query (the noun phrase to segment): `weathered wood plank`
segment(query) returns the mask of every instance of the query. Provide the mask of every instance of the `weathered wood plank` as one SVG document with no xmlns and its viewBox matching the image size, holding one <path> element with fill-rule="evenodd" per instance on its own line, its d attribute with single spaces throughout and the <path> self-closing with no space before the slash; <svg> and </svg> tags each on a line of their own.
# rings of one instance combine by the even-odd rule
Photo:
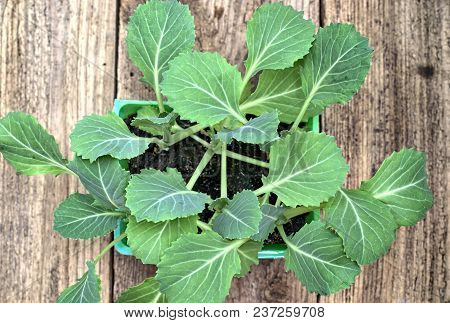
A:
<svg viewBox="0 0 450 323">
<path fill-rule="evenodd" d="M 228 59 L 232 64 L 237 64 L 242 71 L 242 62 L 246 55 L 245 40 L 245 22 L 250 18 L 252 13 L 263 1 L 199 0 L 201 1 L 182 1 L 189 4 L 195 20 L 197 41 L 196 48 L 207 51 L 216 51 Z M 253 267 L 252 272 L 247 278 L 235 279 L 228 301 L 235 302 L 307 302 L 316 302 L 316 295 L 308 295 L 306 291 L 292 275 L 285 273 L 283 261 L 265 261 L 257 267 Z M 120 27 L 118 69 L 118 98 L 146 99 L 151 98 L 150 90 L 139 82 L 140 74 L 132 65 L 128 59 L 124 42 L 125 32 L 125 26 L 129 16 L 140 1 L 132 0 L 122 0 L 120 8 Z M 139 282 L 152 273 L 150 266 L 144 266 L 129 257 L 114 256 L 114 297 L 124 289 Z M 299 9 L 304 9 L 306 16 L 311 17 L 318 25 L 319 19 L 319 10 L 318 1 L 293 1 L 284 1 Z"/>
<path fill-rule="evenodd" d="M 64 155 L 70 154 L 68 135 L 77 120 L 87 114 L 95 112 L 100 113 L 109 110 L 114 96 L 114 74 L 116 1 L 91 2 L 78 0 L 58 2 L 47 0 L 29 1 L 0 1 L 0 117 L 15 109 L 31 113 L 45 125 L 56 138 Z M 85 271 L 85 261 L 96 255 L 109 239 L 98 239 L 88 242 L 68 241 L 52 231 L 53 210 L 67 195 L 81 188 L 75 178 L 64 175 L 56 179 L 50 176 L 25 177 L 16 175 L 13 169 L 0 158 L 0 279 L 1 283 L 0 298 L 1 302 L 54 302 L 58 294 Z M 111 280 L 110 257 L 108 254 L 101 262 L 98 269 L 103 283 L 103 301 L 110 301 L 110 284 Z"/>
<path fill-rule="evenodd" d="M 354 287 L 332 297 L 321 297 L 320 301 L 335 302 L 436 302 L 449 300 L 448 279 L 448 260 L 445 254 L 448 250 L 447 231 L 449 226 L 447 180 L 447 155 L 448 138 L 446 132 L 447 123 L 445 110 L 448 106 L 448 76 L 450 71 L 448 58 L 449 5 L 444 1 L 357 1 L 328 0 L 322 2 L 323 17 L 325 24 L 335 21 L 353 22 L 361 33 L 369 37 L 371 46 L 375 49 L 373 64 L 368 78 L 363 88 L 349 105 L 328 109 L 323 118 L 324 131 L 335 136 L 350 164 L 352 170 L 347 182 L 350 187 L 357 187 L 361 181 L 370 177 L 386 156 L 404 146 L 416 147 L 428 153 L 428 165 L 429 181 L 435 197 L 434 207 L 428 214 L 427 218 L 416 226 L 399 230 L 396 242 L 386 256 L 364 270 Z"/>
</svg>

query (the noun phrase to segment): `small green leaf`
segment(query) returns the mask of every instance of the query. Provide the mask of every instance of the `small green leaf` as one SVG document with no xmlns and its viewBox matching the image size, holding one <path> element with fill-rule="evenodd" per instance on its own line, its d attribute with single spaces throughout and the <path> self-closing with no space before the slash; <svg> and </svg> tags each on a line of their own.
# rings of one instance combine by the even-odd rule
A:
<svg viewBox="0 0 450 323">
<path fill-rule="evenodd" d="M 74 193 L 62 202 L 55 211 L 54 226 L 54 230 L 61 234 L 64 238 L 83 239 L 89 239 L 94 237 L 103 236 L 113 231 L 117 226 L 117 220 L 125 215 L 124 213 L 112 211 L 106 209 L 96 204 L 96 200 L 90 195 Z"/>
<path fill-rule="evenodd" d="M 66 163 L 61 154 L 54 137 L 47 132 L 38 122 L 33 116 L 20 112 L 10 112 L 5 117 L 0 119 L 0 151 L 6 160 L 15 168 L 17 172 L 27 175 L 50 174 L 58 175 L 68 171 Z"/>
<path fill-rule="evenodd" d="M 315 221 L 302 227 L 293 237 L 286 241 L 287 246 L 286 261 L 285 265 L 287 270 L 292 270 L 309 292 L 315 292 L 322 295 L 332 294 L 349 287 L 354 281 L 356 276 L 360 273 L 360 268 L 357 263 L 350 260 L 346 255 L 343 248 L 341 239 L 326 228 L 322 221 Z"/>
<path fill-rule="evenodd" d="M 141 70 L 144 75 L 143 80 L 148 83 L 158 92 L 162 77 L 162 73 L 168 69 L 168 63 L 175 57 L 181 53 L 192 49 L 195 41 L 194 22 L 187 5 L 183 5 L 177 1 L 167 1 L 151 0 L 144 4 L 139 5 L 130 19 L 127 28 L 127 35 L 126 40 L 129 57 L 137 67 Z"/>
<path fill-rule="evenodd" d="M 208 195 L 187 189 L 184 181 L 180 173 L 176 169 L 168 168 L 166 172 L 162 172 L 158 170 L 150 169 L 143 170 L 140 174 L 133 175 L 127 190 L 126 196 L 127 200 L 126 204 L 138 222 L 144 220 L 156 222 L 175 219 L 181 217 L 185 217 L 202 212 L 210 199 Z"/>
<path fill-rule="evenodd" d="M 272 111 L 251 120 L 247 123 L 239 128 L 235 130 L 223 130 L 217 133 L 216 137 L 225 143 L 230 144 L 233 138 L 237 140 L 245 143 L 256 144 L 260 144 L 273 141 L 278 138 L 278 133 L 277 131 L 279 123 L 277 111 Z"/>
<path fill-rule="evenodd" d="M 183 235 L 166 250 L 158 267 L 156 278 L 161 283 L 161 290 L 167 297 L 169 302 L 190 302 L 194 303 L 209 302 L 223 302 L 225 298 L 228 294 L 233 276 L 240 273 L 241 265 L 237 249 L 244 243 L 240 240 L 231 241 L 223 239 L 216 233 L 212 231 L 208 231 L 201 234 L 187 234 Z"/>
<path fill-rule="evenodd" d="M 275 142 L 271 146 L 270 154 L 269 175 L 262 178 L 264 186 L 256 191 L 257 195 L 271 191 L 275 192 L 285 205 L 292 207 L 299 205 L 307 206 L 319 206 L 321 202 L 325 201 L 334 196 L 337 191 L 344 181 L 348 171 L 348 167 L 340 149 L 336 145 L 335 138 L 321 133 L 297 131 Z"/>
<path fill-rule="evenodd" d="M 120 295 L 116 302 L 117 303 L 166 303 L 166 297 L 160 291 L 160 285 L 158 281 L 153 277 L 151 277 L 146 279 L 141 283 L 126 290 Z"/>
<path fill-rule="evenodd" d="M 95 268 L 95 263 L 92 261 L 87 261 L 88 271 L 74 284 L 64 290 L 59 296 L 57 300 L 58 303 L 100 303 L 100 285 L 101 284 L 100 279 L 96 273 Z"/>
<path fill-rule="evenodd" d="M 363 83 L 370 67 L 372 54 L 373 50 L 368 45 L 368 39 L 360 35 L 355 29 L 354 25 L 344 24 L 332 24 L 324 28 L 320 28 L 316 36 L 310 52 L 304 59 L 301 64 L 301 78 L 302 90 L 306 101 L 313 103 L 311 104 L 302 118 L 305 121 L 318 114 L 326 107 L 333 104 L 342 104 L 348 102 L 359 89 Z"/>
<path fill-rule="evenodd" d="M 263 243 L 254 241 L 248 241 L 238 248 L 237 250 L 240 260 L 241 265 L 241 269 L 240 273 L 235 276 L 238 277 L 243 277 L 249 272 L 252 265 L 256 265 L 259 263 L 258 254 L 263 247 Z"/>
<path fill-rule="evenodd" d="M 388 205 L 391 210 L 398 225 L 413 225 L 424 218 L 427 211 L 432 207 L 433 201 L 433 196 L 427 184 L 427 176 L 425 167 L 426 161 L 426 155 L 413 149 L 405 149 L 392 153 L 382 164 L 374 176 L 368 181 L 362 183 L 361 189 L 366 191 L 372 194 L 372 196 Z"/>
<path fill-rule="evenodd" d="M 246 68 L 251 76 L 264 69 L 282 69 L 293 66 L 294 62 L 300 59 L 307 54 L 311 46 L 313 40 L 314 30 L 314 25 L 311 20 L 305 20 L 302 13 L 295 10 L 290 6 L 285 6 L 281 3 L 273 3 L 271 4 L 265 4 L 258 8 L 247 25 L 247 39 L 248 57 L 245 63 Z"/>
<path fill-rule="evenodd" d="M 343 240 L 344 248 L 347 255 L 352 259 L 363 265 L 372 263 L 387 252 L 395 238 L 396 223 L 388 207 L 383 203 L 375 199 L 368 193 L 357 190 L 340 190 L 326 209 L 326 221 L 339 235 Z"/>
<path fill-rule="evenodd" d="M 144 153 L 150 143 L 149 139 L 139 137 L 131 133 L 124 121 L 120 117 L 113 113 L 105 115 L 93 115 L 87 116 L 77 123 L 73 131 L 70 136 L 71 142 L 71 148 L 76 154 L 84 159 L 88 159 L 92 162 L 101 156 L 109 155 L 118 159 L 130 159 Z"/>
<path fill-rule="evenodd" d="M 89 193 L 99 202 L 105 207 L 109 209 L 117 209 L 121 210 L 125 209 L 125 188 L 127 187 L 130 176 L 129 172 L 123 169 L 118 160 L 117 160 L 107 156 L 97 159 L 95 162 L 91 163 L 78 157 L 69 163 L 69 167 L 73 172 L 77 174 L 81 182 Z"/>
<path fill-rule="evenodd" d="M 246 121 L 239 109 L 240 88 L 242 83 L 241 75 L 235 66 L 230 65 L 226 60 L 217 53 L 201 52 L 193 52 L 180 55 L 171 62 L 170 68 L 164 75 L 165 78 L 162 84 L 162 89 L 164 94 L 168 99 L 168 103 L 182 118 L 197 122 L 203 125 L 213 125 L 223 120 L 228 117 L 231 117 L 245 123 Z"/>
<path fill-rule="evenodd" d="M 157 264 L 160 260 L 161 256 L 166 249 L 170 246 L 172 242 L 178 239 L 182 234 L 191 233 L 197 233 L 197 223 L 198 216 L 192 216 L 185 218 L 180 218 L 168 221 L 164 221 L 156 223 L 144 221 L 138 222 L 132 217 L 129 218 L 126 231 L 127 234 L 128 244 L 132 250 L 134 256 L 139 259 L 145 264 Z"/>
<path fill-rule="evenodd" d="M 295 66 L 287 69 L 279 70 L 267 70 L 263 71 L 259 79 L 258 85 L 256 90 L 240 107 L 243 112 L 258 115 L 276 110 L 278 110 L 280 122 L 289 123 L 293 123 L 299 113 L 304 100 L 304 96 L 301 91 L 300 71 L 297 63 Z"/>
<path fill-rule="evenodd" d="M 152 109 L 142 109 L 138 111 L 137 115 L 134 119 L 131 124 L 136 127 L 143 131 L 147 132 L 154 135 L 163 135 L 165 131 L 170 129 L 175 120 L 177 116 L 175 113 L 169 113 L 164 116 L 159 117 L 159 113 Z"/>
<path fill-rule="evenodd" d="M 222 237 L 231 239 L 242 238 L 247 238 L 254 234 L 256 234 L 258 229 L 258 224 L 260 223 L 262 215 L 258 200 L 256 196 L 252 191 L 245 190 L 236 194 L 233 198 L 213 220 L 213 230 L 219 233 Z"/>
<path fill-rule="evenodd" d="M 285 209 L 282 207 L 276 207 L 272 205 L 268 204 L 262 204 L 261 207 L 262 214 L 262 218 L 259 224 L 258 232 L 251 237 L 253 240 L 262 241 L 266 240 L 269 236 L 274 230 L 277 222 L 283 219 L 283 214 Z"/>
</svg>

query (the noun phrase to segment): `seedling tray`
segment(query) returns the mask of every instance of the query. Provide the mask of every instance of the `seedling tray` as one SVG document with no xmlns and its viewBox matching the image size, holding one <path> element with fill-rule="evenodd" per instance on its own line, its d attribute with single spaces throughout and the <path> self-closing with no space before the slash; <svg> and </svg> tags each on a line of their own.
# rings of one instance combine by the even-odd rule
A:
<svg viewBox="0 0 450 323">
<path fill-rule="evenodd" d="M 131 115 L 136 114 L 138 110 L 145 106 L 157 106 L 157 101 L 151 101 L 125 100 L 115 99 L 113 111 L 115 113 L 124 119 Z M 286 249 L 286 245 L 282 244 L 265 244 L 258 255 L 259 259 L 275 259 L 284 258 Z M 125 238 L 114 246 L 117 252 L 123 255 L 132 255 L 131 249 L 127 244 L 127 239 Z M 308 129 L 314 132 L 319 132 L 319 117 L 317 116 L 308 120 Z M 114 232 L 114 238 L 116 238 L 126 230 L 126 223 L 121 220 L 118 221 L 118 226 Z M 307 223 L 316 220 L 320 217 L 319 211 L 314 211 L 307 215 Z M 128 168 L 128 161 L 123 159 L 122 164 L 123 168 Z"/>
</svg>

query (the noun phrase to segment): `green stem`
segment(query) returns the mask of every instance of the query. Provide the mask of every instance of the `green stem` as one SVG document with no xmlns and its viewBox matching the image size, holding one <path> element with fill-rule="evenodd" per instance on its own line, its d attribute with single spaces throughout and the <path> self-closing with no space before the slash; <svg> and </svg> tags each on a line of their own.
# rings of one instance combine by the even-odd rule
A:
<svg viewBox="0 0 450 323">
<path fill-rule="evenodd" d="M 241 155 L 237 153 L 230 151 L 226 150 L 227 157 L 242 161 L 248 163 L 255 165 L 260 167 L 269 168 L 269 163 L 262 161 L 246 156 Z M 200 143 L 207 148 L 211 148 L 212 146 L 211 144 L 199 137 L 195 135 L 191 135 L 190 137 Z M 217 154 L 221 154 L 223 152 L 219 151 L 215 153 Z"/>
<path fill-rule="evenodd" d="M 226 144 L 224 143 L 222 144 L 221 153 L 221 191 L 220 189 L 221 194 L 221 198 L 227 198 L 227 153 Z"/>
<path fill-rule="evenodd" d="M 308 213 L 315 210 L 320 209 L 320 207 L 310 207 L 298 206 L 300 207 L 289 209 L 287 209 L 284 213 L 284 217 L 288 220 L 297 216 Z"/>
<path fill-rule="evenodd" d="M 197 226 L 203 231 L 212 231 L 212 229 L 210 225 L 200 220 L 197 220 Z"/>
<path fill-rule="evenodd" d="M 164 106 L 163 100 L 161 92 L 159 88 L 158 80 L 154 80 L 156 81 L 155 90 L 157 100 L 159 109 L 159 112 L 162 113 L 166 112 Z"/>
<path fill-rule="evenodd" d="M 290 132 L 292 132 L 296 130 L 297 129 L 305 114 L 309 105 L 314 94 L 312 91 L 309 96 L 306 99 L 295 121 L 291 127 L 289 131 Z"/>
<path fill-rule="evenodd" d="M 213 156 L 214 155 L 214 151 L 212 149 L 208 149 L 205 153 L 194 172 L 191 177 L 186 187 L 190 190 L 192 189 L 198 179 L 201 175 L 204 169 L 207 165 Z"/>
<path fill-rule="evenodd" d="M 283 240 L 287 245 L 289 241 L 289 239 L 286 234 L 282 225 L 277 225 L 277 228 Z"/>
<path fill-rule="evenodd" d="M 202 130 L 207 127 L 199 124 L 187 128 L 179 131 L 172 135 L 172 136 L 169 141 L 169 145 L 172 145 L 196 133 Z"/>
<path fill-rule="evenodd" d="M 267 193 L 266 192 L 262 198 L 261 202 L 261 206 L 262 204 L 266 204 L 268 201 L 270 196 L 270 192 Z"/>
<path fill-rule="evenodd" d="M 128 233 L 124 232 L 112 241 L 98 254 L 94 260 L 94 264 L 97 264 L 102 257 L 113 247 L 124 238 L 128 235 L 126 234 Z"/>
</svg>

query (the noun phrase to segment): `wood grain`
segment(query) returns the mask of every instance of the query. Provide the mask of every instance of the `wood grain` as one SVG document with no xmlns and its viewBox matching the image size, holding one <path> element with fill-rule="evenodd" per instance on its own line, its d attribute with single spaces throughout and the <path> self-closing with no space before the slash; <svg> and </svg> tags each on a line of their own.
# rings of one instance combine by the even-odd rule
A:
<svg viewBox="0 0 450 323">
<path fill-rule="evenodd" d="M 328 0 L 323 2 L 322 11 L 325 24 L 336 21 L 353 23 L 362 34 L 368 37 L 375 52 L 369 76 L 363 88 L 349 105 L 329 108 L 321 121 L 326 132 L 335 136 L 350 164 L 351 172 L 347 182 L 350 187 L 357 187 L 361 181 L 370 177 L 386 156 L 404 146 L 414 147 L 427 153 L 429 182 L 434 194 L 434 206 L 425 219 L 416 226 L 400 229 L 397 234 L 397 240 L 387 255 L 374 264 L 366 268 L 351 289 L 330 297 L 319 297 L 322 302 L 441 302 L 449 300 L 448 278 L 448 234 L 447 149 L 448 145 L 446 113 L 448 106 L 449 73 L 448 48 L 449 27 L 448 23 L 449 11 L 448 1 L 350 1 Z"/>
<path fill-rule="evenodd" d="M 114 1 L 89 2 L 85 1 L 35 1 L 1 0 L 0 5 L 0 117 L 14 110 L 32 113 L 56 138 L 64 155 L 69 155 L 68 135 L 77 120 L 89 113 L 102 113 L 110 110 L 114 94 L 115 28 L 116 7 Z M 26 177 L 17 175 L 11 167 L 0 156 L 0 283 L 0 302 L 53 302 L 62 290 L 81 276 L 85 269 L 85 261 L 93 257 L 108 242 L 109 238 L 87 242 L 68 241 L 52 231 L 53 211 L 57 204 L 72 192 L 80 189 L 76 179 L 65 175 L 55 178 L 51 176 Z M 111 268 L 108 254 L 97 268 L 104 286 L 102 297 L 104 301 L 110 301 Z"/>
</svg>

